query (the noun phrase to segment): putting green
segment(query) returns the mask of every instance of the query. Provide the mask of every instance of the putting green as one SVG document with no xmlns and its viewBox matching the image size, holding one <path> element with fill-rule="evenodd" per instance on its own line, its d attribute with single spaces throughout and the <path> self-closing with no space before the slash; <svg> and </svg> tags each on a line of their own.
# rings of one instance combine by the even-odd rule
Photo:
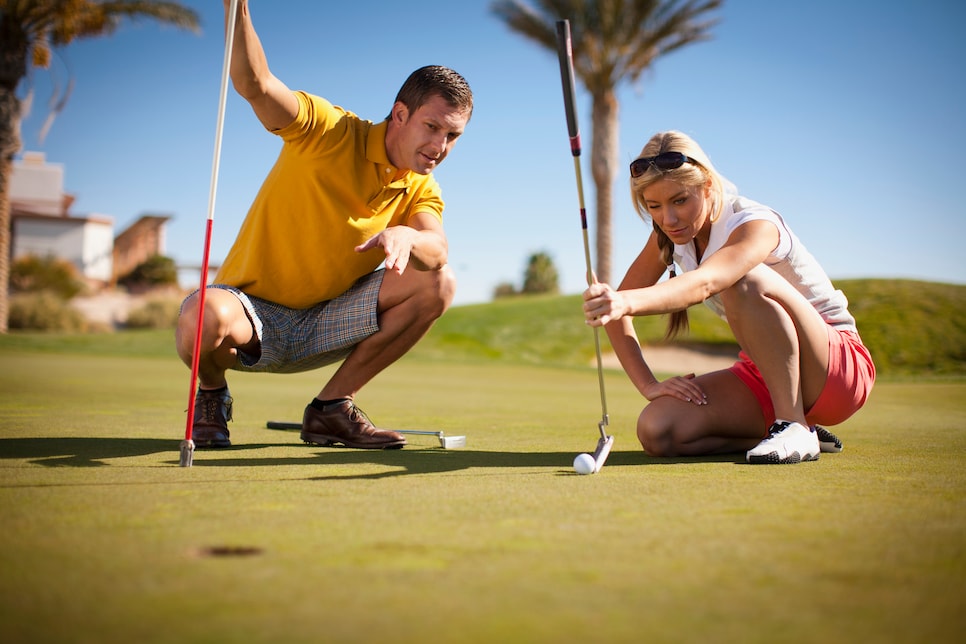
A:
<svg viewBox="0 0 966 644">
<path fill-rule="evenodd" d="M 265 429 L 266 419 L 297 420 L 327 372 L 287 376 L 233 375 L 235 406 L 231 450 L 196 451 L 193 468 L 178 468 L 178 443 L 183 433 L 188 371 L 174 358 L 101 356 L 6 350 L 0 356 L 0 615 L 5 641 L 276 642 L 342 642 L 773 641 L 959 641 L 966 632 L 966 512 L 964 384 L 879 383 L 867 408 L 838 429 L 846 451 L 796 466 L 746 466 L 741 457 L 658 460 L 644 456 L 632 434 L 641 401 L 620 372 L 607 372 L 608 400 L 616 446 L 601 474 L 581 477 L 571 471 L 573 456 L 596 446 L 599 403 L 595 370 L 402 360 L 366 389 L 358 404 L 379 424 L 467 436 L 466 449 L 442 450 L 434 437 L 414 437 L 402 451 L 372 452 L 302 445 L 296 433 Z"/>
</svg>

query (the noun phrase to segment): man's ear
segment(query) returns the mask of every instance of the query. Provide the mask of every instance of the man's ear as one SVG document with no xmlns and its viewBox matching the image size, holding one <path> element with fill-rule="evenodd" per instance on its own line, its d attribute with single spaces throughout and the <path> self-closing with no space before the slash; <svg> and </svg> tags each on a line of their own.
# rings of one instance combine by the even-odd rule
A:
<svg viewBox="0 0 966 644">
<path fill-rule="evenodd" d="M 392 115 L 392 120 L 398 123 L 403 124 L 407 121 L 409 113 L 408 108 L 404 103 L 398 101 L 394 103 L 391 113 Z"/>
</svg>

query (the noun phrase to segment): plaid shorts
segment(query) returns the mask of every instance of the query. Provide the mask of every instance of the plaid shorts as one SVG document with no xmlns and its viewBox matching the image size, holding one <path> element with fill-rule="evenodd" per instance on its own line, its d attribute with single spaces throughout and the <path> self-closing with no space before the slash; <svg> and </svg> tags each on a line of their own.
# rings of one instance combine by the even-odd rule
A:
<svg viewBox="0 0 966 644">
<path fill-rule="evenodd" d="M 239 352 L 237 362 L 231 369 L 252 372 L 291 373 L 307 371 L 343 360 L 350 354 L 357 344 L 378 331 L 377 302 L 384 272 L 378 270 L 361 278 L 348 290 L 340 296 L 306 309 L 292 309 L 270 301 L 248 295 L 234 287 L 217 284 L 206 287 L 223 289 L 232 293 L 239 299 L 252 323 L 260 343 L 261 355 L 255 356 Z"/>
</svg>

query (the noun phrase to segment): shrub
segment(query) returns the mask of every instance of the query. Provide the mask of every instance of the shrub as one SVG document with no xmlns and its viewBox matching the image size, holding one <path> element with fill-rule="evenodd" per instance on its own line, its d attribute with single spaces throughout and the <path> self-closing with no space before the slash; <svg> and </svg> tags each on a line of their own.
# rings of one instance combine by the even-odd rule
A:
<svg viewBox="0 0 966 644">
<path fill-rule="evenodd" d="M 46 331 L 83 332 L 88 330 L 88 325 L 83 315 L 77 310 L 71 307 L 65 299 L 50 291 L 42 291 L 34 293 L 20 294 L 12 296 L 9 301 L 8 325 L 10 329 Z"/>
<path fill-rule="evenodd" d="M 161 286 L 178 285 L 177 267 L 173 259 L 162 255 L 154 255 L 143 262 L 126 275 L 119 278 L 118 283 L 130 289 L 152 288 Z"/>
<path fill-rule="evenodd" d="M 68 261 L 51 256 L 41 257 L 30 255 L 19 258 L 11 264 L 9 280 L 11 293 L 29 293 L 50 292 L 65 300 L 74 297 L 84 289 L 84 284 L 79 277 L 76 267 Z"/>
<path fill-rule="evenodd" d="M 516 288 L 512 283 L 506 282 L 502 282 L 496 286 L 493 292 L 493 299 L 496 299 L 513 296 L 517 294 Z"/>
<path fill-rule="evenodd" d="M 142 306 L 129 312 L 125 326 L 132 329 L 168 329 L 176 326 L 181 300 L 169 298 L 157 298 L 148 301 Z"/>
</svg>

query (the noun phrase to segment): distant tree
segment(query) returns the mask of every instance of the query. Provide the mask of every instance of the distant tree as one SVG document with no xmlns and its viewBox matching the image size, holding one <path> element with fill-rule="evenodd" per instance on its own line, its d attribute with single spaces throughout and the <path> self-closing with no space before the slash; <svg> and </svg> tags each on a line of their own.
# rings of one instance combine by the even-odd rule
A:
<svg viewBox="0 0 966 644">
<path fill-rule="evenodd" d="M 539 252 L 530 256 L 525 273 L 522 290 L 523 294 L 554 294 L 559 293 L 559 279 L 558 272 L 550 255 L 544 252 Z"/>
<path fill-rule="evenodd" d="M 490 8 L 510 29 L 552 51 L 557 50 L 556 21 L 563 18 L 570 21 L 575 73 L 576 79 L 584 84 L 591 96 L 592 145 L 590 163 L 596 191 L 596 224 L 597 278 L 604 282 L 611 282 L 612 191 L 618 168 L 619 126 L 617 88 L 624 80 L 635 83 L 657 58 L 692 43 L 708 40 L 710 30 L 717 22 L 708 15 L 720 6 L 724 0 L 534 0 L 535 8 L 520 0 L 496 0 Z"/>
<path fill-rule="evenodd" d="M 493 299 L 498 299 L 513 296 L 519 294 L 514 284 L 507 282 L 502 282 L 496 286 L 493 292 Z"/>
<path fill-rule="evenodd" d="M 12 172 L 13 156 L 19 151 L 21 143 L 20 126 L 22 102 L 15 92 L 31 67 L 48 68 L 53 48 L 65 46 L 76 39 L 106 36 L 113 33 L 123 19 L 149 18 L 179 27 L 198 31 L 199 22 L 197 13 L 177 2 L 139 0 L 0 0 L 0 333 L 6 333 L 8 325 L 8 295 L 10 232 L 9 180 Z M 69 90 L 56 99 L 55 113 L 63 107 L 69 95 Z"/>
</svg>

